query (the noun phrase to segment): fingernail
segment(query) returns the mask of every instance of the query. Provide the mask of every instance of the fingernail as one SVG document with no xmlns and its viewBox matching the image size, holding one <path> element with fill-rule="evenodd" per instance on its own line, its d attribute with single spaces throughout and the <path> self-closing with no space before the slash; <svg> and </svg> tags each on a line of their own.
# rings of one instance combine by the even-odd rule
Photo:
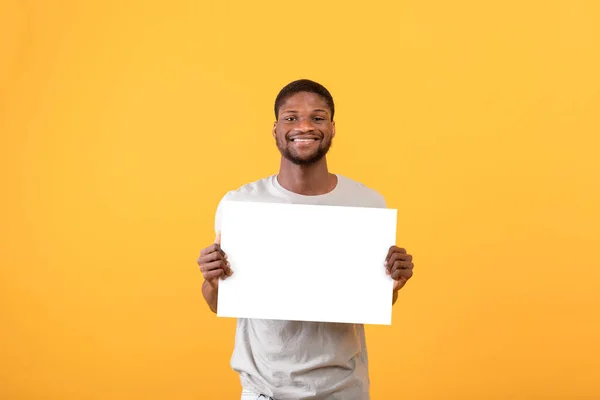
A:
<svg viewBox="0 0 600 400">
<path fill-rule="evenodd" d="M 386 260 L 384 263 L 384 266 L 387 266 L 388 264 L 388 263 Z"/>
<path fill-rule="evenodd" d="M 228 262 L 226 263 L 229 268 L 231 266 L 230 262 L 226 261 Z"/>
<path fill-rule="evenodd" d="M 228 258 L 226 254 L 224 255 L 224 259 L 227 259 Z"/>
</svg>

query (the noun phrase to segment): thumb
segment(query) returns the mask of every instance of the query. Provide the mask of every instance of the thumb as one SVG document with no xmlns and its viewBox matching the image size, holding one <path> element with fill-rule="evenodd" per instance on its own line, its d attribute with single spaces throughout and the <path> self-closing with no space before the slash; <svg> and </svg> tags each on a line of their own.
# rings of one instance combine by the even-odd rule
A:
<svg viewBox="0 0 600 400">
<path fill-rule="evenodd" d="M 217 232 L 215 240 L 215 243 L 220 245 L 221 241 L 221 232 L 219 232 L 221 231 Z"/>
</svg>

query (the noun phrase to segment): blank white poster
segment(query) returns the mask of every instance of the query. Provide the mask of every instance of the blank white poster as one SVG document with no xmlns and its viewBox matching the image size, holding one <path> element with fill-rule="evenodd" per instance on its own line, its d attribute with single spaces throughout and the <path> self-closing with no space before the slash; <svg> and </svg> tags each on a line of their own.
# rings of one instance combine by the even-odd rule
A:
<svg viewBox="0 0 600 400">
<path fill-rule="evenodd" d="M 221 247 L 228 257 L 234 274 L 219 283 L 217 316 L 223 317 L 391 325 L 393 280 L 385 271 L 384 262 L 390 246 L 395 245 L 397 210 L 393 209 L 244 202 L 231 201 L 222 204 Z"/>
</svg>

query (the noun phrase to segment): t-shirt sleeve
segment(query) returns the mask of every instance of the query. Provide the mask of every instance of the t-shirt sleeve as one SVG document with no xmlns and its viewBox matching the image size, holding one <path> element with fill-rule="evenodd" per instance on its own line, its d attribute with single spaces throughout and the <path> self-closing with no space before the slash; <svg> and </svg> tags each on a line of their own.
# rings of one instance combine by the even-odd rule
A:
<svg viewBox="0 0 600 400">
<path fill-rule="evenodd" d="M 384 196 L 378 193 L 378 197 L 377 195 L 378 200 L 377 203 L 378 203 L 377 207 L 382 208 L 387 208 L 387 204 L 385 199 Z"/>
<path fill-rule="evenodd" d="M 371 207 L 378 208 L 387 208 L 387 204 L 385 199 L 383 195 L 378 192 L 379 191 L 372 190 L 371 193 L 372 193 L 371 200 Z"/>
</svg>

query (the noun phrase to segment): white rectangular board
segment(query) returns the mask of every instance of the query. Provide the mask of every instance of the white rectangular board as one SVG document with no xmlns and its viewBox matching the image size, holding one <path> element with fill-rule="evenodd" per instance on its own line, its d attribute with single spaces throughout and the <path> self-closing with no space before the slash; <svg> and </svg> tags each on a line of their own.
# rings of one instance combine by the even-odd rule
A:
<svg viewBox="0 0 600 400">
<path fill-rule="evenodd" d="M 385 271 L 384 262 L 390 247 L 395 244 L 396 234 L 397 210 L 393 209 L 228 201 L 222 204 L 221 246 L 231 264 L 233 275 L 219 282 L 217 315 L 221 317 L 368 324 L 391 325 L 393 280 Z"/>
</svg>

